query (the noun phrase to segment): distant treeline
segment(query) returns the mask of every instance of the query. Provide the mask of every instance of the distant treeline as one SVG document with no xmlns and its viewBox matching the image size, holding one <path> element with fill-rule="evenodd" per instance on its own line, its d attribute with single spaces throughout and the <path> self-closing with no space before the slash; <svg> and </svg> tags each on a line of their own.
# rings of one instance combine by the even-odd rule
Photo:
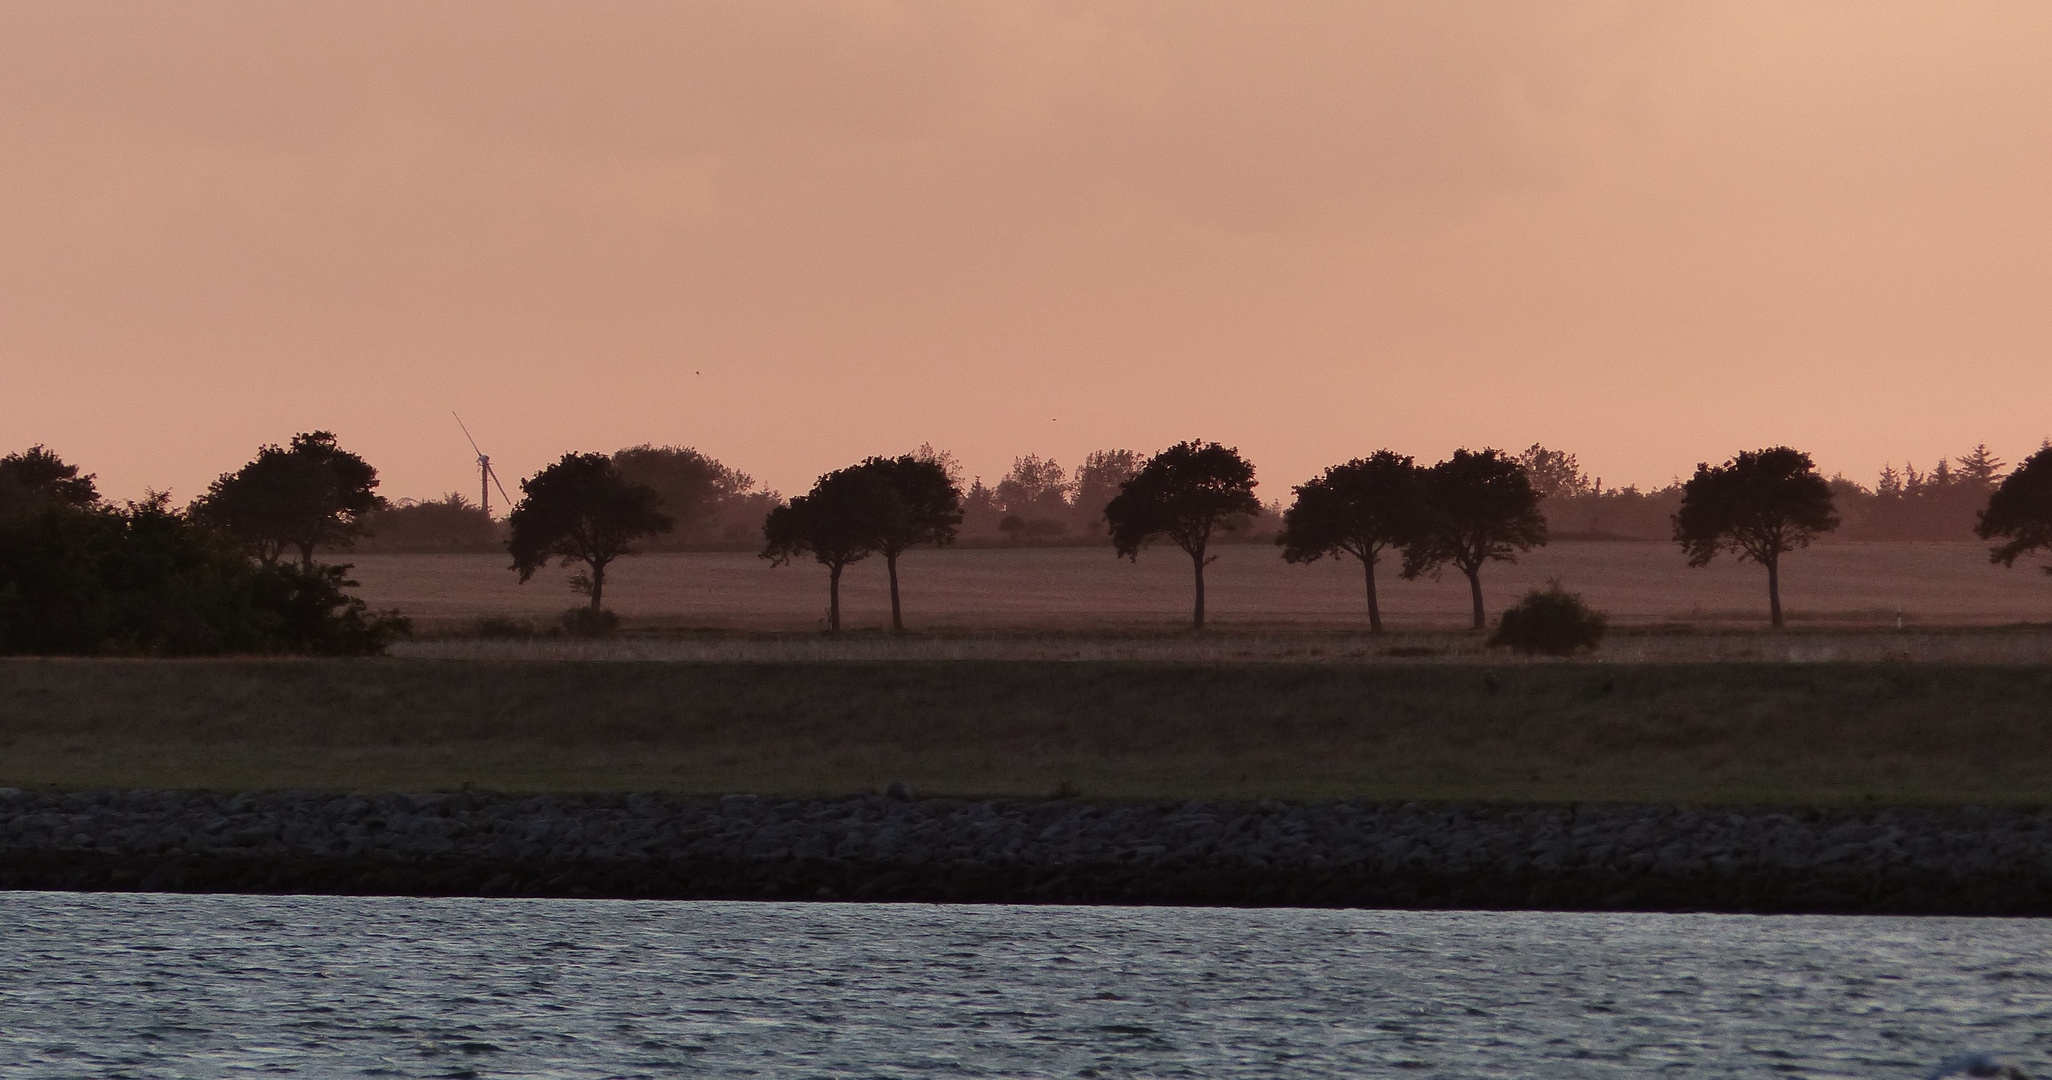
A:
<svg viewBox="0 0 2052 1080">
<path fill-rule="evenodd" d="M 966 478 L 952 455 L 923 446 L 920 452 L 941 462 L 963 489 L 963 520 L 955 543 L 965 546 L 1109 546 L 1103 508 L 1139 467 L 1145 456 L 1124 448 L 1091 452 L 1073 471 L 1039 454 L 1016 458 L 1010 471 L 993 485 L 980 477 Z M 1921 470 L 1912 464 L 1884 467 L 1872 488 L 1838 475 L 1828 479 L 1842 524 L 1825 541 L 1961 541 L 1973 539 L 1977 516 L 2004 475 L 2004 464 L 1984 445 Z M 624 478 L 654 488 L 674 529 L 642 541 L 648 551 L 753 551 L 761 547 L 763 519 L 785 498 L 777 491 L 760 489 L 753 478 L 693 448 L 640 445 L 610 455 Z M 1533 445 L 1517 456 L 1530 474 L 1552 537 L 1559 539 L 1670 541 L 1682 497 L 1681 481 L 1652 490 L 1604 485 L 1581 468 L 1574 454 Z M 507 527 L 458 493 L 435 501 L 397 500 L 366 515 L 365 532 L 349 550 L 386 553 L 481 552 L 506 550 Z M 1272 497 L 1237 529 L 1218 538 L 1222 543 L 1269 543 L 1280 529 L 1283 500 Z"/>
<path fill-rule="evenodd" d="M 937 461 L 962 491 L 963 520 L 954 543 L 967 546 L 1109 546 L 1103 508 L 1138 470 L 1144 456 L 1131 450 L 1093 451 L 1072 474 L 1053 459 L 1030 454 L 1016 459 L 1011 470 L 992 487 L 980 477 L 966 478 L 953 455 L 923 445 L 916 454 Z M 763 544 L 763 524 L 769 512 L 786 501 L 780 492 L 760 488 L 754 478 L 692 448 L 643 444 L 609 454 L 621 477 L 657 492 L 657 509 L 672 520 L 672 530 L 644 538 L 638 546 L 647 551 L 757 551 Z M 478 504 L 455 492 L 435 501 L 398 500 L 382 506 L 364 517 L 365 530 L 347 550 L 392 553 L 474 552 L 504 550 L 508 534 L 504 521 L 488 517 Z M 1220 542 L 1272 542 L 1279 528 L 1281 504 L 1273 499 Z"/>
<path fill-rule="evenodd" d="M 784 500 L 776 491 L 759 490 L 755 479 L 691 448 L 643 445 L 620 450 L 609 456 L 622 478 L 656 491 L 661 511 L 672 520 L 672 530 L 645 538 L 640 545 L 648 551 L 753 551 L 761 547 L 763 519 Z M 509 533 L 505 520 L 491 518 L 478 504 L 455 492 L 435 501 L 403 499 L 381 505 L 363 517 L 363 534 L 353 538 L 347 550 L 361 552 L 416 553 L 505 551 Z"/>
<path fill-rule="evenodd" d="M 1872 489 L 1839 475 L 1828 479 L 1841 525 L 1822 539 L 1846 541 L 1957 541 L 1973 539 L 1978 516 L 2005 475 L 2005 464 L 1982 445 L 1957 458 L 1940 460 L 1923 472 L 1911 464 L 1884 467 Z M 1683 486 L 1679 481 L 1647 492 L 1636 487 L 1605 487 L 1579 469 L 1574 456 L 1534 446 L 1521 455 L 1542 497 L 1542 506 L 1554 538 L 1668 541 L 1673 538 L 1673 519 L 1682 504 Z"/>
<path fill-rule="evenodd" d="M 1177 547 L 1193 561 L 1193 625 L 1205 625 L 1205 570 L 1213 543 L 1273 543 L 1290 563 L 1351 556 L 1362 564 L 1369 625 L 1380 632 L 1375 568 L 1387 555 L 1404 578 L 1456 569 L 1469 581 L 1473 627 L 1486 627 L 1482 569 L 1558 538 L 1601 538 L 1679 542 L 1691 566 L 1726 552 L 1764 567 L 1773 625 L 1780 626 L 1779 557 L 1829 535 L 1858 539 L 1995 541 L 1994 562 L 2052 548 L 2052 441 L 2011 472 L 1983 446 L 1927 470 L 1884 468 L 1875 489 L 1818 474 L 1808 454 L 1785 446 L 1742 452 L 1662 490 L 1607 489 L 1568 453 L 1533 444 L 1520 454 L 1462 448 L 1431 466 L 1384 448 L 1330 467 L 1290 489 L 1290 504 L 1256 497 L 1256 469 L 1233 448 L 1198 440 L 1145 456 L 1121 449 L 1090 453 L 1072 475 L 1050 458 L 1022 456 L 996 485 L 964 481 L 957 461 L 930 446 L 896 457 L 872 457 L 823 475 L 808 492 L 788 499 L 694 448 L 635 446 L 610 454 L 570 453 L 520 483 L 522 494 L 504 524 L 456 494 L 437 501 L 389 503 L 377 493 L 377 469 L 318 430 L 266 447 L 180 510 L 160 494 L 118 507 L 99 498 L 92 477 L 40 446 L 0 459 L 0 653 L 377 652 L 407 625 L 396 613 L 375 616 L 347 592 L 346 566 L 325 565 L 315 555 L 344 550 L 505 552 L 523 583 L 550 562 L 577 569 L 570 584 L 590 602 L 565 614 L 566 628 L 599 633 L 618 622 L 603 606 L 608 567 L 618 558 L 649 550 L 749 550 L 779 565 L 804 555 L 829 569 L 829 626 L 838 628 L 842 569 L 873 554 L 887 563 L 894 629 L 902 629 L 898 557 L 915 548 L 967 544 L 1096 544 L 1132 559 L 1154 544 Z M 1526 599 L 1533 617 L 1556 608 L 1600 637 L 1601 618 L 1557 587 Z"/>
</svg>

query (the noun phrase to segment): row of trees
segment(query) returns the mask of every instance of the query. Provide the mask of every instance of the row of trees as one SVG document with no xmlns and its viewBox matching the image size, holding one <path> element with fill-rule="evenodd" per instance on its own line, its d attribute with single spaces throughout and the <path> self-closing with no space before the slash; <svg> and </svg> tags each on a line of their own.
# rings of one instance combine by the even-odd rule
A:
<svg viewBox="0 0 2052 1080">
<path fill-rule="evenodd" d="M 1469 582 L 1473 625 L 1480 630 L 1487 619 L 1481 576 L 1489 562 L 1508 561 L 1548 540 L 1541 492 L 1576 474 L 1572 457 L 1535 447 L 1516 457 L 1494 449 L 1462 450 L 1428 468 L 1388 449 L 1332 467 L 1296 489 L 1276 541 L 1292 563 L 1351 555 L 1363 565 L 1369 626 L 1382 631 L 1375 573 L 1385 554 L 1399 555 L 1402 576 L 1436 575 L 1451 565 Z M 829 628 L 840 628 L 840 583 L 846 567 L 874 553 L 888 563 L 893 629 L 903 629 L 898 558 L 914 547 L 952 544 L 966 515 L 965 499 L 949 460 L 927 449 L 897 458 L 875 458 L 823 475 L 811 491 L 769 511 L 763 525 L 763 556 L 777 566 L 807 554 L 829 570 Z M 1742 453 L 1720 465 L 1702 464 L 1684 485 L 1669 527 L 1691 566 L 1703 566 L 1725 551 L 1766 569 L 1772 625 L 1782 626 L 1780 559 L 1840 525 L 1833 484 L 1817 474 L 1810 456 L 1784 446 Z M 1131 559 L 1156 542 L 1171 542 L 1193 562 L 1193 625 L 1205 622 L 1205 573 L 1212 543 L 1261 514 L 1253 466 L 1231 448 L 1198 440 L 1177 444 L 1139 463 L 1104 503 L 1100 516 L 1116 554 Z M 637 538 L 669 529 L 652 490 L 629 480 L 603 455 L 568 455 L 522 487 L 528 495 L 514 511 L 512 548 L 523 582 L 552 557 L 586 566 L 572 582 L 600 606 L 605 568 Z M 1977 527 L 1983 539 L 2004 539 L 1993 555 L 2003 563 L 2052 543 L 2052 447 L 1997 484 Z"/>
<path fill-rule="evenodd" d="M 1015 459 L 1010 471 L 992 487 L 976 477 L 965 485 L 957 542 L 969 544 L 1110 545 L 1102 508 L 1138 470 L 1145 456 L 1127 449 L 1093 451 L 1072 474 L 1052 459 L 1030 454 Z M 615 451 L 611 457 L 623 476 L 658 492 L 658 510 L 673 520 L 673 529 L 644 540 L 648 551 L 753 549 L 759 542 L 762 519 L 784 499 L 746 475 L 691 447 L 645 445 Z M 1887 466 L 1871 489 L 1840 476 L 1828 477 L 1840 523 L 1831 535 L 1850 540 L 1954 540 L 1972 536 L 1978 514 L 2003 475 L 2003 463 L 1984 446 L 1926 469 Z M 1554 539 L 1626 539 L 1666 542 L 1682 500 L 1682 481 L 1653 490 L 1608 486 L 1585 473 L 1572 453 L 1534 445 L 1520 454 Z M 458 493 L 440 499 L 382 503 L 362 517 L 363 530 L 340 547 L 378 552 L 503 551 L 507 538 L 505 526 Z M 1241 528 L 1219 538 L 1236 543 L 1273 542 L 1280 530 L 1283 506 L 1271 500 Z M 936 460 L 960 486 L 964 472 L 950 455 L 925 447 L 919 453 Z"/>
<path fill-rule="evenodd" d="M 40 447 L 0 460 L 0 612 L 7 648 L 33 650 L 203 651 L 236 648 L 372 648 L 402 625 L 373 618 L 344 593 L 346 568 L 318 564 L 317 552 L 356 541 L 392 510 L 377 494 L 377 470 L 322 431 L 261 449 L 242 469 L 222 476 L 181 513 L 160 496 L 118 508 L 99 500 L 91 479 Z M 1277 516 L 1255 497 L 1255 469 L 1232 448 L 1196 439 L 1145 458 L 1112 451 L 1097 457 L 1061 501 L 1103 497 L 1096 517 L 1117 556 L 1132 558 L 1158 542 L 1172 543 L 1193 561 L 1193 624 L 1205 622 L 1204 571 L 1220 538 L 1245 534 L 1264 513 L 1282 520 L 1275 541 L 1292 563 L 1351 555 L 1363 565 L 1370 626 L 1382 630 L 1375 575 L 1385 554 L 1398 558 L 1405 578 L 1458 569 L 1470 584 L 1474 624 L 1486 623 L 1481 572 L 1547 541 L 1545 501 L 1590 496 L 1572 456 L 1534 446 L 1521 455 L 1463 449 L 1431 467 L 1386 450 L 1333 467 L 1294 489 L 1293 505 Z M 694 450 L 642 446 L 615 454 L 569 454 L 524 482 L 504 541 L 523 583 L 551 560 L 581 567 L 571 581 L 601 614 L 610 563 L 685 527 L 706 531 L 737 498 L 757 500 L 762 556 L 777 566 L 807 555 L 829 569 L 829 624 L 840 627 L 839 585 L 846 566 L 877 553 L 889 567 L 893 628 L 903 628 L 898 561 L 909 549 L 954 543 L 975 504 L 951 458 L 928 447 L 896 458 L 875 457 L 823 476 L 808 493 L 785 502 Z M 1694 566 L 1727 551 L 1766 568 L 1772 621 L 1781 626 L 1780 556 L 1841 525 L 1839 484 L 1819 476 L 1807 454 L 1777 446 L 1704 465 L 1679 490 L 1668 528 Z M 1902 492 L 1989 483 L 1975 529 L 2000 563 L 2052 546 L 2052 445 L 2006 475 L 1985 451 L 1962 459 L 1961 469 L 1906 474 Z M 180 631 L 168 621 L 181 605 L 215 612 Z M 1017 506 L 1049 495 L 1019 487 L 1007 493 Z"/>
</svg>

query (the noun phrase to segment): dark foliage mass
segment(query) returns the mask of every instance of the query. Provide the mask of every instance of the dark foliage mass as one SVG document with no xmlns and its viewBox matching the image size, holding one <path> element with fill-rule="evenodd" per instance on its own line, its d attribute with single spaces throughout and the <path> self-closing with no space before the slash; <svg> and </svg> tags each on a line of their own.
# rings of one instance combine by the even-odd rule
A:
<svg viewBox="0 0 2052 1080">
<path fill-rule="evenodd" d="M 365 518 L 366 534 L 357 541 L 357 550 L 384 553 L 445 552 L 480 552 L 504 550 L 504 541 L 499 524 L 479 505 L 456 493 L 451 493 L 442 499 L 414 502 L 407 499 L 381 507 Z"/>
<path fill-rule="evenodd" d="M 977 478 L 966 487 L 963 503 L 964 518 L 958 534 L 964 543 L 1042 546 L 1055 545 L 1100 545 L 1110 541 L 1104 509 L 1141 467 L 1143 456 L 1127 448 L 1091 451 L 1071 474 L 1053 459 L 1030 454 L 1015 459 L 1011 470 L 992 487 Z M 1271 541 L 1282 508 L 1264 506 L 1257 515 L 1235 522 L 1236 528 L 1213 537 L 1212 543 Z"/>
<path fill-rule="evenodd" d="M 1974 534 L 1978 516 L 2003 476 L 2004 463 L 1983 444 L 1956 458 L 1942 459 L 1924 470 L 1908 464 L 1884 467 L 1871 488 L 1839 475 L 1827 479 L 1841 523 L 1833 532 L 1833 538 L 1866 541 L 1959 541 Z M 1680 510 L 1683 494 L 1681 481 L 1654 490 L 1607 486 L 1581 472 L 1573 455 L 1534 446 L 1521 455 L 1541 496 L 1551 535 L 1556 538 L 1671 540 L 1673 516 Z"/>
<path fill-rule="evenodd" d="M 943 463 L 930 456 L 908 454 L 893 458 L 871 457 L 856 467 L 883 481 L 875 493 L 881 501 L 877 516 L 877 532 L 872 542 L 875 551 L 886 559 L 894 631 L 903 631 L 897 561 L 904 552 L 919 545 L 946 546 L 954 541 L 963 517 L 961 494 Z"/>
<path fill-rule="evenodd" d="M 1566 592 L 1556 578 L 1544 589 L 1531 590 L 1518 604 L 1506 610 L 1488 641 L 1488 645 L 1507 647 L 1518 653 L 1566 656 L 1598 647 L 1607 631 L 1607 617 L 1586 605 L 1579 594 Z"/>
<path fill-rule="evenodd" d="M 1486 628 L 1486 616 L 1480 580 L 1481 569 L 1492 561 L 1515 561 L 1516 554 L 1547 543 L 1547 523 L 1527 472 L 1516 459 L 1495 449 L 1472 451 L 1460 448 L 1447 460 L 1433 465 L 1423 476 L 1424 509 L 1418 530 L 1404 543 L 1404 577 L 1413 578 L 1451 564 L 1465 576 L 1471 587 L 1471 611 L 1474 630 Z"/>
<path fill-rule="evenodd" d="M 826 629 L 837 632 L 840 628 L 840 581 L 846 567 L 877 550 L 878 538 L 889 528 L 898 497 L 889 479 L 879 471 L 854 466 L 823 475 L 810 492 L 770 511 L 763 526 L 764 546 L 761 555 L 775 567 L 807 553 L 829 570 L 829 604 Z"/>
<path fill-rule="evenodd" d="M 565 567 L 581 562 L 586 567 L 571 580 L 572 588 L 590 597 L 590 608 L 601 611 L 607 568 L 617 558 L 635 553 L 634 540 L 671 529 L 671 519 L 655 509 L 660 497 L 651 488 L 624 478 L 607 455 L 592 453 L 565 453 L 561 459 L 521 483 L 523 496 L 510 515 L 512 567 L 523 584 L 553 559 Z"/>
<path fill-rule="evenodd" d="M 375 491 L 379 483 L 376 470 L 360 457 L 340 448 L 333 433 L 318 431 L 296 435 L 287 447 L 272 445 L 261 448 L 256 458 L 237 471 L 220 476 L 191 507 L 192 515 L 241 539 L 264 565 L 273 565 L 286 551 L 298 551 L 301 569 L 313 571 L 315 549 L 322 546 L 347 548 L 367 529 L 366 518 L 383 504 Z"/>
<path fill-rule="evenodd" d="M 616 451 L 611 458 L 621 477 L 654 490 L 659 498 L 655 509 L 672 520 L 672 530 L 646 538 L 650 550 L 721 549 L 745 549 L 753 543 L 764 515 L 782 501 L 775 491 L 758 491 L 755 479 L 691 447 L 641 445 Z"/>
<path fill-rule="evenodd" d="M 923 446 L 919 452 L 892 457 L 872 457 L 858 464 L 822 476 L 810 492 L 772 510 L 764 520 L 762 556 L 778 566 L 807 553 L 829 570 L 829 603 L 826 625 L 829 632 L 840 630 L 839 582 L 846 567 L 872 553 L 883 555 L 887 565 L 893 631 L 904 630 L 897 563 L 904 553 L 917 546 L 944 546 L 954 542 L 965 513 L 952 459 Z"/>
<path fill-rule="evenodd" d="M 407 620 L 393 614 L 371 615 L 361 600 L 348 595 L 347 567 L 252 563 L 240 539 L 172 509 L 162 495 L 114 508 L 94 497 L 90 480 L 39 447 L 0 460 L 0 654 L 208 655 L 229 653 L 374 654 L 407 629 Z"/>
<path fill-rule="evenodd" d="M 1375 573 L 1382 552 L 1410 543 L 1423 524 L 1424 492 L 1421 474 L 1411 457 L 1381 449 L 1368 457 L 1327 468 L 1322 475 L 1295 488 L 1295 502 L 1283 515 L 1283 528 L 1276 540 L 1286 561 L 1306 564 L 1327 556 L 1352 555 L 1363 565 L 1370 628 L 1373 633 L 1383 633 Z"/>
<path fill-rule="evenodd" d="M 2027 458 L 2013 473 L 2003 479 L 1989 497 L 1986 510 L 1980 513 L 1976 533 L 1983 540 L 2004 540 L 1991 551 L 1991 560 L 2012 567 L 2016 559 L 2030 552 L 2052 549 L 2052 443 Z M 2052 575 L 2052 564 L 2043 568 Z"/>
<path fill-rule="evenodd" d="M 96 504 L 99 499 L 92 474 L 81 475 L 77 466 L 66 463 L 41 444 L 24 451 L 0 457 L 0 515 L 16 515 L 53 507 L 84 508 Z"/>
<path fill-rule="evenodd" d="M 1839 525 L 1830 484 L 1816 472 L 1810 455 L 1783 446 L 1743 452 L 1721 465 L 1699 464 L 1694 476 L 1684 485 L 1682 505 L 1673 520 L 1673 537 L 1687 551 L 1689 566 L 1704 566 L 1723 550 L 1767 568 L 1771 624 L 1778 628 L 1785 624 L 1778 590 L 1780 555 L 1807 546 L 1815 537 Z"/>
<path fill-rule="evenodd" d="M 1582 470 L 1575 454 L 1544 447 L 1536 442 L 1520 454 L 1517 460 L 1526 473 L 1534 492 L 1542 499 L 1566 499 L 1590 494 L 1597 488 Z"/>
<path fill-rule="evenodd" d="M 1252 489 L 1256 486 L 1253 467 L 1235 449 L 1194 439 L 1171 447 L 1149 458 L 1136 474 L 1121 485 L 1120 493 L 1103 509 L 1117 555 L 1136 560 L 1140 550 L 1157 539 L 1168 539 L 1192 558 L 1194 577 L 1193 626 L 1202 630 L 1205 620 L 1204 568 L 1214 559 L 1206 554 L 1215 532 L 1234 530 L 1242 521 L 1259 514 L 1262 508 Z"/>
</svg>

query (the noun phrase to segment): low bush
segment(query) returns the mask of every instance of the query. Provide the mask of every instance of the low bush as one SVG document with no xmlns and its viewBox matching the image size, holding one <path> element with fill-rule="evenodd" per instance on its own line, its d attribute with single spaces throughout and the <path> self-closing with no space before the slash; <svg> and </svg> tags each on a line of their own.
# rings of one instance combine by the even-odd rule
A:
<svg viewBox="0 0 2052 1080">
<path fill-rule="evenodd" d="M 411 628 L 397 613 L 370 613 L 362 600 L 348 594 L 347 566 L 258 565 L 233 539 L 170 509 L 161 496 L 125 507 L 45 505 L 0 512 L 0 654 L 83 655 L 374 654 Z"/>
<path fill-rule="evenodd" d="M 1597 648 L 1607 631 L 1607 616 L 1588 607 L 1578 594 L 1566 592 L 1555 579 L 1546 588 L 1531 591 L 1516 605 L 1505 611 L 1488 642 L 1490 646 L 1506 646 L 1518 653 L 1565 656 Z"/>
</svg>

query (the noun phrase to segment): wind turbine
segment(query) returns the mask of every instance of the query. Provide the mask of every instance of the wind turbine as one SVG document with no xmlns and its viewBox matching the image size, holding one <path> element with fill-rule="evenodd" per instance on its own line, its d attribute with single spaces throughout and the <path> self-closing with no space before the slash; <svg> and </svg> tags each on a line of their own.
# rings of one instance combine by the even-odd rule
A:
<svg viewBox="0 0 2052 1080">
<path fill-rule="evenodd" d="M 513 502 L 507 494 L 491 465 L 489 457 L 482 452 L 459 416 L 452 409 L 452 416 L 456 418 L 467 439 L 475 452 L 480 474 L 481 505 L 487 516 L 490 517 L 490 489 L 497 487 L 504 501 L 509 505 Z"/>
</svg>

